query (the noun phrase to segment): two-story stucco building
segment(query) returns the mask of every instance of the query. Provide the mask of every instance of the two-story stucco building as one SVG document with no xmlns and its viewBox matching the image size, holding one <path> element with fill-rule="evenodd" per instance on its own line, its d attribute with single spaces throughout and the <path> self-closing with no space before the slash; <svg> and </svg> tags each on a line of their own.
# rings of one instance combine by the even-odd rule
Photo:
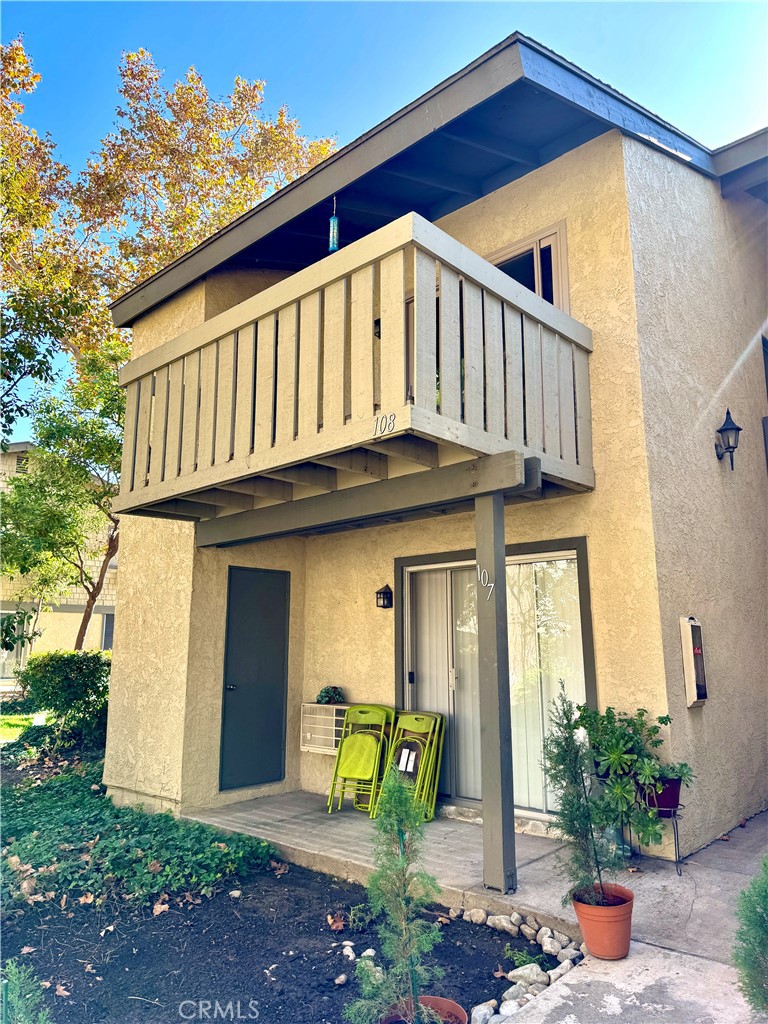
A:
<svg viewBox="0 0 768 1024">
<path fill-rule="evenodd" d="M 517 33 L 114 303 L 115 323 L 133 328 L 133 358 L 123 371 L 128 407 L 120 512 L 125 513 L 105 781 L 116 800 L 181 811 L 294 790 L 328 792 L 333 758 L 302 749 L 301 706 L 327 684 L 342 686 L 346 699 L 441 711 L 449 717 L 440 788 L 445 802 L 483 808 L 486 885 L 507 890 L 515 881 L 505 839 L 517 819 L 546 819 L 549 806 L 540 755 L 548 704 L 561 680 L 579 702 L 672 715 L 665 754 L 690 763 L 696 773 L 681 834 L 683 853 L 697 849 L 768 803 L 768 488 L 764 426 L 768 405 L 761 339 L 766 330 L 766 132 L 713 152 L 545 48 Z M 700 622 L 708 697 L 690 706 L 686 694 L 681 617 Z M 727 407 L 742 430 L 732 469 L 713 449 Z M 342 247 L 328 255 L 328 222 L 335 199 Z M 386 584 L 394 593 L 392 608 L 380 608 L 376 595 Z"/>
</svg>

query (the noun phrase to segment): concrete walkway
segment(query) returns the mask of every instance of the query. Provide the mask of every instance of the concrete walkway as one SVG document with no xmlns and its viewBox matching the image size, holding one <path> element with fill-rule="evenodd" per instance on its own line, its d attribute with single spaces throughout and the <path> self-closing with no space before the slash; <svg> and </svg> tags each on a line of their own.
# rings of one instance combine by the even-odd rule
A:
<svg viewBox="0 0 768 1024">
<path fill-rule="evenodd" d="M 590 958 L 513 1017 L 519 1024 L 608 1024 L 612 1018 L 633 1024 L 750 1024 L 753 1020 L 735 985 L 735 971 L 729 966 L 738 894 L 759 870 L 763 857 L 768 856 L 768 811 L 730 832 L 730 842 L 718 841 L 686 860 L 679 878 L 672 863 L 644 858 L 639 872 L 620 879 L 635 891 L 632 952 L 626 960 L 610 964 Z M 484 909 L 496 913 L 534 913 L 540 922 L 580 938 L 573 909 L 560 905 L 565 883 L 557 868 L 558 843 L 548 838 L 517 834 L 518 892 L 503 896 L 482 889 L 482 827 L 476 823 L 440 818 L 426 825 L 425 868 L 439 880 L 445 905 Z M 328 816 L 323 797 L 303 792 L 232 804 L 224 808 L 187 813 L 187 817 L 230 830 L 259 836 L 272 842 L 285 860 L 363 883 L 370 872 L 372 823 L 365 815 L 348 809 Z"/>
</svg>

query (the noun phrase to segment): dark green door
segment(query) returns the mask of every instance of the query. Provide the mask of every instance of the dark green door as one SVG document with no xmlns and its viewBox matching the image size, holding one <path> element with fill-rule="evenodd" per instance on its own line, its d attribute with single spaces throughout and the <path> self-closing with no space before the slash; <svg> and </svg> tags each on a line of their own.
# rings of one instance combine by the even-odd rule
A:
<svg viewBox="0 0 768 1024">
<path fill-rule="evenodd" d="M 230 566 L 228 586 L 221 750 L 220 789 L 225 790 L 278 781 L 284 779 L 287 685 L 287 667 L 290 573 Z"/>
</svg>

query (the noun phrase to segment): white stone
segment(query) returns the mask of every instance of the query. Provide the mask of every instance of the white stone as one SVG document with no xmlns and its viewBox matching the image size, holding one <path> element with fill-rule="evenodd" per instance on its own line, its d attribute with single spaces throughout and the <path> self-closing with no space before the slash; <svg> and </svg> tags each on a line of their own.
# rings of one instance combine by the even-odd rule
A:
<svg viewBox="0 0 768 1024">
<path fill-rule="evenodd" d="M 536 941 L 537 930 L 531 926 L 527 924 L 521 925 L 519 930 L 529 941 L 534 942 Z"/>
<path fill-rule="evenodd" d="M 355 943 L 354 941 L 349 940 L 345 940 L 340 944 L 345 947 L 354 947 Z"/>
<path fill-rule="evenodd" d="M 476 1006 L 472 1009 L 470 1020 L 471 1024 L 488 1024 L 494 1015 L 495 1008 L 488 1003 L 484 1003 Z"/>
<path fill-rule="evenodd" d="M 347 957 L 351 962 L 354 962 L 356 958 L 355 954 L 352 948 L 348 946 L 344 946 L 342 950 L 343 955 Z"/>
<path fill-rule="evenodd" d="M 545 987 L 541 985 L 532 985 L 529 990 L 529 994 L 536 996 L 540 994 L 541 992 L 545 991 Z"/>
<path fill-rule="evenodd" d="M 527 993 L 528 989 L 525 984 L 518 982 L 505 991 L 502 996 L 502 1003 L 518 999 L 523 995 Z"/>
<path fill-rule="evenodd" d="M 566 947 L 572 944 L 571 937 L 557 930 L 553 930 L 552 934 L 555 939 L 560 943 L 562 947 Z"/>
<path fill-rule="evenodd" d="M 512 912 L 509 916 L 513 924 L 519 928 L 523 923 L 523 918 L 520 914 L 516 912 Z"/>
<path fill-rule="evenodd" d="M 564 962 L 567 960 L 574 961 L 581 958 L 582 955 L 578 949 L 566 948 L 557 954 L 557 958 L 560 962 Z"/>
<path fill-rule="evenodd" d="M 538 932 L 541 926 L 537 919 L 532 915 L 525 915 L 525 923 L 529 926 L 533 928 Z"/>
<path fill-rule="evenodd" d="M 543 939 L 554 936 L 551 929 L 547 927 L 542 927 L 537 931 L 536 939 L 537 943 L 541 945 Z M 560 943 L 561 947 L 564 944 Z"/>
<path fill-rule="evenodd" d="M 371 958 L 376 956 L 376 952 L 373 948 L 369 948 L 364 951 L 359 955 L 362 957 L 367 957 Z"/>
<path fill-rule="evenodd" d="M 462 916 L 463 913 L 462 908 L 455 907 L 451 907 L 448 912 L 451 919 L 454 920 Z"/>
<path fill-rule="evenodd" d="M 554 956 L 558 956 L 561 951 L 561 944 L 552 937 L 546 937 L 540 941 L 540 945 L 544 953 Z"/>
<path fill-rule="evenodd" d="M 499 1015 L 503 1018 L 508 1018 L 518 1011 L 520 1007 L 516 999 L 502 1002 L 499 1008 Z"/>
<path fill-rule="evenodd" d="M 234 899 L 240 899 L 242 895 L 242 891 L 238 889 L 234 889 L 229 892 L 229 896 Z"/>
<path fill-rule="evenodd" d="M 584 956 L 588 955 L 588 949 L 586 945 L 586 943 L 582 943 L 580 947 L 579 946 L 580 951 Z"/>
<path fill-rule="evenodd" d="M 566 960 L 559 965 L 560 966 L 547 972 L 551 983 L 555 983 L 573 968 L 573 964 L 570 960 Z"/>
<path fill-rule="evenodd" d="M 348 979 L 347 974 L 342 973 L 334 981 L 335 985 L 340 986 L 345 985 Z"/>
<path fill-rule="evenodd" d="M 509 971 L 506 978 L 511 982 L 521 982 L 528 985 L 538 984 L 549 985 L 549 975 L 545 972 L 536 964 L 527 964 Z"/>
<path fill-rule="evenodd" d="M 469 918 L 472 923 L 479 925 L 485 924 L 488 916 L 486 911 L 481 909 L 474 909 L 469 912 Z"/>
</svg>

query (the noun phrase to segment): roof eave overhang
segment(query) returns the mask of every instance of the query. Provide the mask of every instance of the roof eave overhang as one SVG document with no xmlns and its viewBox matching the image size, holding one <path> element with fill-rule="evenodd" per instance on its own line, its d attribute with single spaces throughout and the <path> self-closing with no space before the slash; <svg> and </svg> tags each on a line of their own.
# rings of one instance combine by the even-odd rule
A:
<svg viewBox="0 0 768 1024">
<path fill-rule="evenodd" d="M 138 317 L 310 209 L 339 192 L 520 80 L 577 109 L 597 123 L 599 130 L 618 129 L 709 176 L 717 175 L 711 152 L 654 115 L 534 41 L 515 33 L 449 78 L 272 196 L 112 303 L 112 316 L 117 327 L 129 326 Z M 561 139 L 557 152 L 549 155 L 549 159 L 588 140 L 577 131 L 572 139 Z M 465 197 L 461 204 L 474 200 Z"/>
</svg>

